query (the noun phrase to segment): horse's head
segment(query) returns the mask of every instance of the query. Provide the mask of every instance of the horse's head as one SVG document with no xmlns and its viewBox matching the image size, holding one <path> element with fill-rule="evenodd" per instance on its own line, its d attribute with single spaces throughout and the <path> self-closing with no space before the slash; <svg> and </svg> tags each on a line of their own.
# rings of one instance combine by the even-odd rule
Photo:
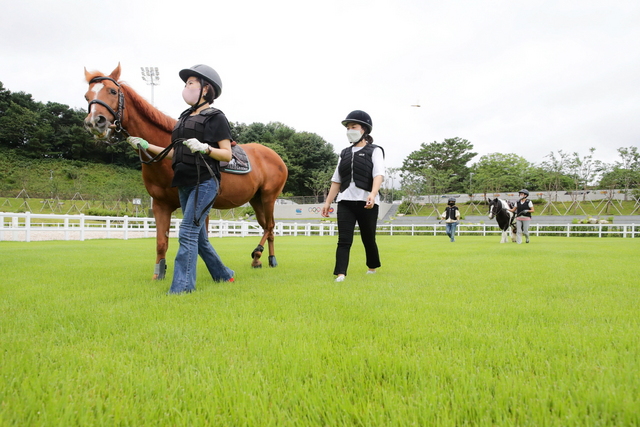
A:
<svg viewBox="0 0 640 427">
<path fill-rule="evenodd" d="M 500 202 L 501 201 L 497 198 L 493 199 L 488 199 L 489 209 L 488 215 L 489 219 L 493 219 L 497 214 L 499 211 L 501 206 Z"/>
<path fill-rule="evenodd" d="M 115 132 L 122 132 L 122 123 L 124 108 L 124 96 L 122 91 L 118 82 L 120 75 L 120 63 L 108 77 L 98 72 L 88 72 L 85 67 L 85 77 L 89 85 L 88 90 L 84 96 L 88 103 L 88 114 L 84 121 L 85 128 L 93 135 L 96 140 L 110 143 L 116 140 Z"/>
</svg>

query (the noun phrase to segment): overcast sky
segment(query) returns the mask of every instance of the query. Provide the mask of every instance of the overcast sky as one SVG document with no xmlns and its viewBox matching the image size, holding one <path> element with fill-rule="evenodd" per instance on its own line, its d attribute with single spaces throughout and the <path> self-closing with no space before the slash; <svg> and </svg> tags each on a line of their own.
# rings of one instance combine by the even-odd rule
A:
<svg viewBox="0 0 640 427">
<path fill-rule="evenodd" d="M 348 145 L 341 121 L 353 109 L 363 109 L 372 116 L 374 141 L 385 148 L 388 167 L 396 167 L 423 143 L 458 137 L 470 140 L 479 156 L 496 152 L 517 154 L 536 164 L 552 151 L 578 152 L 582 156 L 595 146 L 595 158 L 609 162 L 617 160 L 619 147 L 637 146 L 640 141 L 640 4 L 638 0 L 610 1 L 538 1 L 326 0 L 311 2 L 297 0 L 169 1 L 23 0 L 3 3 L 0 15 L 0 80 L 9 91 L 31 93 L 36 101 L 53 101 L 84 109 L 86 87 L 83 68 L 110 73 L 120 61 L 123 80 L 149 100 L 152 89 L 141 79 L 140 66 L 158 66 L 161 84 L 154 89 L 155 106 L 175 118 L 185 109 L 178 71 L 202 62 L 220 72 L 224 92 L 214 105 L 224 111 L 230 121 L 245 123 L 279 121 L 299 131 L 315 132 L 334 146 L 337 152 Z"/>
</svg>

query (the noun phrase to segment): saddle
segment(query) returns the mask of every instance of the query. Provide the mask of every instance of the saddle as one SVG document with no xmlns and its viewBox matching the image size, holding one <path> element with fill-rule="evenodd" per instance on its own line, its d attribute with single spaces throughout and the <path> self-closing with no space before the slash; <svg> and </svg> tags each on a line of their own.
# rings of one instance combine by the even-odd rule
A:
<svg viewBox="0 0 640 427">
<path fill-rule="evenodd" d="M 232 155 L 232 159 L 228 162 L 220 162 L 220 167 L 222 172 L 230 173 L 235 174 L 248 174 L 251 170 L 251 165 L 247 155 L 243 148 L 234 141 L 231 142 Z"/>
</svg>

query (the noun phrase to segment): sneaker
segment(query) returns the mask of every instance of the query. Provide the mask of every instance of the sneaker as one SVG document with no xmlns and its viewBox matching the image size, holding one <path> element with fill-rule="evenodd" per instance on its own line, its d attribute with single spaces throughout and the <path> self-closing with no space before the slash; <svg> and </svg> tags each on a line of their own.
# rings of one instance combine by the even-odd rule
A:
<svg viewBox="0 0 640 427">
<path fill-rule="evenodd" d="M 376 270 L 369 270 L 365 273 L 368 274 L 375 274 L 376 272 Z"/>
<path fill-rule="evenodd" d="M 335 280 L 335 282 L 342 282 L 344 281 L 346 276 L 342 275 L 338 276 Z"/>
</svg>

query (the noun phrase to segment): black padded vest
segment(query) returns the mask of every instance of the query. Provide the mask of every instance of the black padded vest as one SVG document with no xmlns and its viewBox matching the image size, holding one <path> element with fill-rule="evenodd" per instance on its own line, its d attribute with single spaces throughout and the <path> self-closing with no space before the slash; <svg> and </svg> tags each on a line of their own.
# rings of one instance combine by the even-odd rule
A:
<svg viewBox="0 0 640 427">
<path fill-rule="evenodd" d="M 349 187 L 352 177 L 357 187 L 370 192 L 372 190 L 373 180 L 372 171 L 373 173 L 373 164 L 372 157 L 374 149 L 380 147 L 384 152 L 383 148 L 373 144 L 367 144 L 359 150 L 353 155 L 352 147 L 345 148 L 341 153 L 341 161 L 338 167 L 338 171 L 341 179 L 340 192 L 344 191 Z"/>
<path fill-rule="evenodd" d="M 445 216 L 445 220 L 448 219 L 452 219 L 457 221 L 457 217 L 456 212 L 457 211 L 459 210 L 457 206 L 447 206 L 445 210 L 446 215 Z"/>
<path fill-rule="evenodd" d="M 518 216 L 522 216 L 531 218 L 531 213 L 529 212 L 525 213 L 521 213 L 522 211 L 530 209 L 529 208 L 529 201 L 530 200 L 526 199 L 524 201 L 518 200 L 517 203 L 516 215 Z"/>
<path fill-rule="evenodd" d="M 187 113 L 183 114 L 179 119 L 172 133 L 172 141 L 180 140 L 174 146 L 172 164 L 175 170 L 175 165 L 181 162 L 195 167 L 198 163 L 202 169 L 207 170 L 207 168 L 204 164 L 205 161 L 214 173 L 217 178 L 220 180 L 219 161 L 197 152 L 193 153 L 182 142 L 182 140 L 195 138 L 202 142 L 206 142 L 204 133 L 206 122 L 211 118 L 220 112 L 220 110 L 209 108 L 194 116 L 192 116 Z M 213 148 L 219 148 L 216 142 L 207 142 Z"/>
</svg>

